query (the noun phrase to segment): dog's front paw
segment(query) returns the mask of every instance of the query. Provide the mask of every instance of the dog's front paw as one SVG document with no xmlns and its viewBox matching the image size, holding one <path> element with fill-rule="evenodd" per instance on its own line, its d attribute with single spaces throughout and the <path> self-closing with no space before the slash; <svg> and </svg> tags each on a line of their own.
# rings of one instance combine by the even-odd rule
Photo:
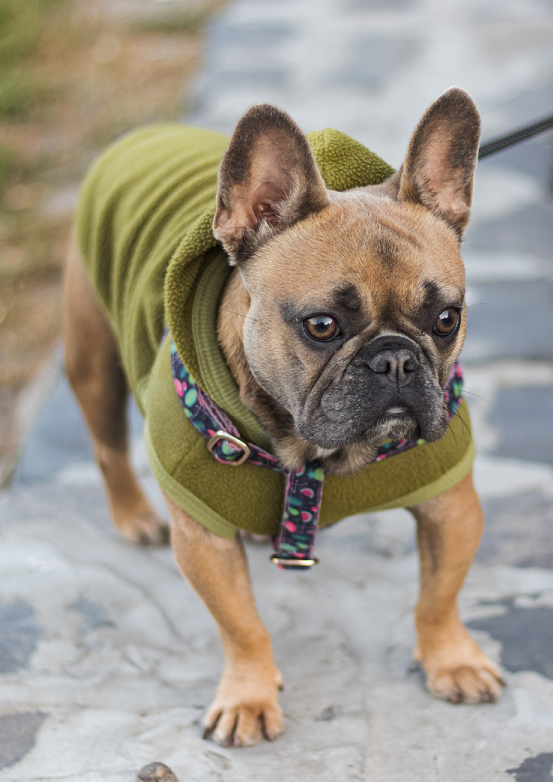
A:
<svg viewBox="0 0 553 782">
<path fill-rule="evenodd" d="M 484 702 L 495 703 L 500 696 L 502 687 L 506 685 L 497 667 L 486 658 L 482 664 L 467 664 L 449 668 L 438 668 L 427 675 L 427 686 L 430 692 L 436 696 L 455 704 L 460 703 L 479 703 Z"/>
<path fill-rule="evenodd" d="M 450 638 L 429 644 L 426 638 L 426 653 L 416 650 L 415 656 L 422 661 L 427 675 L 427 687 L 432 694 L 453 703 L 477 703 L 486 702 L 493 703 L 497 701 L 505 684 L 498 666 L 483 653 L 462 625 Z"/>
<path fill-rule="evenodd" d="M 278 701 L 278 689 L 282 687 L 282 679 L 280 673 L 276 670 L 270 673 L 250 671 L 246 673 L 237 673 L 227 668 L 224 673 L 215 698 L 204 719 L 204 738 L 212 737 L 215 742 L 224 746 L 253 746 L 264 738 L 272 742 L 283 730 L 283 716 Z"/>
</svg>

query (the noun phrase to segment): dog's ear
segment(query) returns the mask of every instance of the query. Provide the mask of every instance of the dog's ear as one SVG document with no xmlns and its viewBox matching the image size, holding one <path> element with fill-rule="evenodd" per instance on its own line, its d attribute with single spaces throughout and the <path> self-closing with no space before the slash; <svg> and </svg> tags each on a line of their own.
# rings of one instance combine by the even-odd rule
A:
<svg viewBox="0 0 553 782">
<path fill-rule="evenodd" d="M 266 240 L 294 223 L 327 206 L 329 201 L 325 185 L 305 136 L 286 113 L 271 105 L 261 104 L 253 107 L 239 120 L 219 169 L 217 203 L 213 227 L 214 234 L 228 253 L 233 265 L 253 254 Z"/>
<path fill-rule="evenodd" d="M 474 172 L 477 160 L 480 131 L 480 119 L 475 104 L 466 92 L 458 88 L 451 88 L 441 95 L 428 109 L 419 123 L 411 139 L 405 160 L 400 173 L 398 200 L 421 204 L 447 221 L 461 238 L 470 216 Z"/>
</svg>

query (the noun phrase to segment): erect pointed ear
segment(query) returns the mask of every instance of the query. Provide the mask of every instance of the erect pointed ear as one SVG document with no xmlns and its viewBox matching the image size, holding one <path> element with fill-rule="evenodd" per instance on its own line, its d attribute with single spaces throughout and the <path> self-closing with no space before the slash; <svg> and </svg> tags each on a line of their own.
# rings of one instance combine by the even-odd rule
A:
<svg viewBox="0 0 553 782">
<path fill-rule="evenodd" d="M 217 203 L 213 227 L 214 234 L 228 253 L 233 265 L 255 252 L 267 239 L 298 221 L 328 205 L 329 201 L 325 185 L 305 136 L 287 114 L 271 105 L 261 104 L 252 107 L 238 122 L 219 169 Z"/>
<path fill-rule="evenodd" d="M 475 104 L 466 92 L 458 88 L 451 88 L 440 96 L 425 113 L 412 136 L 401 172 L 398 197 L 400 201 L 420 203 L 445 220 L 454 228 L 460 239 L 470 217 L 474 172 L 477 160 L 480 131 L 480 119 Z"/>
</svg>

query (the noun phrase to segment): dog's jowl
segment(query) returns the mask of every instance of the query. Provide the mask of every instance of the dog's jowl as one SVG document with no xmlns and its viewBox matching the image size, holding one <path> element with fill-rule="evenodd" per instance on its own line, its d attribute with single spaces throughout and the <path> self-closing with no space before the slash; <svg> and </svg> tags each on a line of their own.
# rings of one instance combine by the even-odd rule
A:
<svg viewBox="0 0 553 782">
<path fill-rule="evenodd" d="M 207 606 L 219 626 L 226 660 L 220 685 L 205 718 L 205 732 L 219 742 L 247 745 L 276 737 L 284 727 L 277 693 L 282 680 L 273 658 L 271 640 L 256 611 L 240 529 L 274 537 L 277 549 L 272 560 L 286 572 L 315 564 L 315 530 L 351 514 L 407 506 L 416 519 L 420 561 L 420 594 L 415 613 L 417 636 L 415 655 L 424 667 L 430 692 L 453 702 L 495 701 L 503 684 L 498 667 L 483 654 L 459 620 L 456 599 L 479 542 L 483 520 L 470 475 L 474 453 L 458 360 L 466 330 L 465 281 L 459 246 L 469 215 L 479 136 L 479 114 L 465 91 L 451 88 L 427 110 L 411 138 L 403 165 L 397 172 L 360 144 L 335 129 L 304 135 L 285 112 L 268 105 L 253 106 L 240 120 L 230 141 L 219 134 L 176 125 L 149 126 L 123 138 L 102 156 L 85 180 L 78 209 L 75 244 L 68 261 L 65 291 L 67 372 L 88 424 L 116 526 L 128 540 L 144 544 L 165 542 L 168 529 L 145 498 L 129 466 L 124 413 L 129 387 L 144 415 L 148 458 L 167 500 L 171 518 L 171 539 L 180 569 Z"/>
</svg>

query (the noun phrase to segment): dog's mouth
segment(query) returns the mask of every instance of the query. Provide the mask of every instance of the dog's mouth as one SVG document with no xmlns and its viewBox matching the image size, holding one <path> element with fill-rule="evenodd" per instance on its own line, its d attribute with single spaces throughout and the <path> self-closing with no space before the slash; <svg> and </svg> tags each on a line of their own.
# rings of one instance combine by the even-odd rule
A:
<svg viewBox="0 0 553 782">
<path fill-rule="evenodd" d="M 372 445 L 383 440 L 419 439 L 422 436 L 421 431 L 421 427 L 415 415 L 404 405 L 395 405 L 388 408 L 376 421 L 372 422 L 365 432 L 362 440 Z"/>
<path fill-rule="evenodd" d="M 415 440 L 422 439 L 428 442 L 439 440 L 445 433 L 447 422 L 446 410 L 443 401 L 443 396 L 436 394 L 423 405 L 416 405 L 415 409 L 402 399 L 385 405 L 377 412 L 369 415 L 364 411 L 343 405 L 330 409 L 323 410 L 319 407 L 315 415 L 297 423 L 297 428 L 302 437 L 318 448 L 327 449 L 337 449 L 346 448 L 356 445 L 376 446 L 385 441 L 395 441 L 404 439 Z"/>
<path fill-rule="evenodd" d="M 319 448 L 328 449 L 346 448 L 355 444 L 365 444 L 369 446 L 374 446 L 385 440 L 421 438 L 421 427 L 415 415 L 404 405 L 394 405 L 369 422 L 360 420 L 341 421 L 339 425 L 332 421 L 327 419 L 324 423 L 320 420 L 300 423 L 298 429 L 303 438 Z"/>
<path fill-rule="evenodd" d="M 393 406 L 389 408 L 385 413 L 389 416 L 397 417 L 407 413 L 407 408 L 402 405 L 396 405 L 398 406 Z"/>
</svg>

